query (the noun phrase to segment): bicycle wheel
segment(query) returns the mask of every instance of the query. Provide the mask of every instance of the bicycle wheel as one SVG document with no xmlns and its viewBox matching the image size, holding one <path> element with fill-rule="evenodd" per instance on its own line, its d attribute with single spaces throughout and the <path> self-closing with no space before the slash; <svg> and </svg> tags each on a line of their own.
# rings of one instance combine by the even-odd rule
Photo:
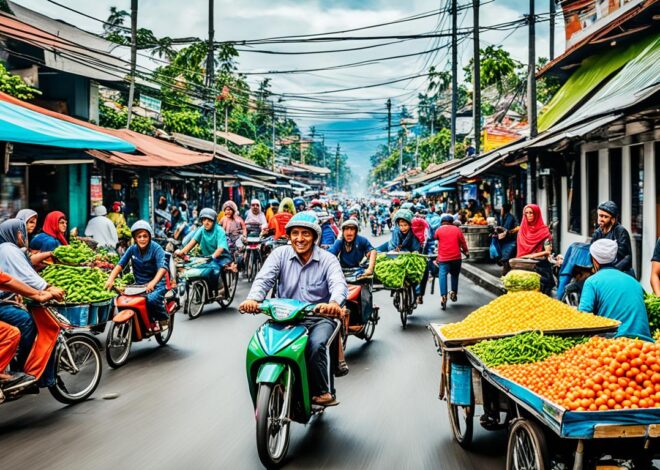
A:
<svg viewBox="0 0 660 470">
<path fill-rule="evenodd" d="M 176 314 L 172 313 L 169 318 L 169 324 L 167 330 L 164 332 L 160 332 L 155 335 L 156 340 L 160 346 L 165 346 L 171 338 L 173 332 L 175 315 Z"/>
<path fill-rule="evenodd" d="M 207 300 L 207 292 L 205 283 L 201 281 L 194 281 L 190 287 L 189 291 L 188 308 L 188 314 L 190 319 L 196 319 L 202 312 L 204 306 Z"/>
<path fill-rule="evenodd" d="M 447 373 L 445 382 L 449 391 L 447 397 L 447 405 L 450 424 L 454 438 L 463 449 L 468 449 L 471 445 L 472 441 L 474 424 L 474 405 L 466 406 L 451 403 L 451 373 Z"/>
<path fill-rule="evenodd" d="M 535 423 L 527 419 L 520 419 L 513 421 L 509 435 L 507 449 L 506 470 L 544 470 L 547 466 L 548 451 L 544 433 Z"/>
<path fill-rule="evenodd" d="M 408 313 L 408 307 L 410 302 L 408 289 L 402 289 L 401 292 L 401 297 L 400 304 L 398 308 L 399 310 L 401 322 L 404 329 L 407 327 Z"/>
<path fill-rule="evenodd" d="M 234 298 L 237 286 L 238 280 L 238 273 L 233 271 L 228 271 L 225 273 L 227 284 L 227 291 L 224 298 L 218 300 L 218 303 L 222 309 L 228 308 L 231 304 Z"/>
<path fill-rule="evenodd" d="M 94 393 L 100 381 L 102 373 L 102 365 L 101 354 L 96 342 L 92 339 L 84 335 L 74 335 L 66 338 L 66 345 L 58 348 L 56 352 L 56 384 L 49 387 L 49 391 L 55 399 L 64 404 L 75 404 L 85 400 Z"/>
</svg>

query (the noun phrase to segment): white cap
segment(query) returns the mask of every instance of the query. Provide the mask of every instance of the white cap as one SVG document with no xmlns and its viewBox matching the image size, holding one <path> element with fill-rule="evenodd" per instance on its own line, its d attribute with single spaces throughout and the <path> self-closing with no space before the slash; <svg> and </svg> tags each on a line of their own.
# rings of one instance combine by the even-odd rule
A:
<svg viewBox="0 0 660 470">
<path fill-rule="evenodd" d="M 618 246 L 616 241 L 608 239 L 601 239 L 592 243 L 590 247 L 590 254 L 601 265 L 613 263 L 617 257 Z"/>
<path fill-rule="evenodd" d="M 94 208 L 94 212 L 95 216 L 103 216 L 107 215 L 107 210 L 105 206 L 103 205 L 99 205 Z"/>
</svg>

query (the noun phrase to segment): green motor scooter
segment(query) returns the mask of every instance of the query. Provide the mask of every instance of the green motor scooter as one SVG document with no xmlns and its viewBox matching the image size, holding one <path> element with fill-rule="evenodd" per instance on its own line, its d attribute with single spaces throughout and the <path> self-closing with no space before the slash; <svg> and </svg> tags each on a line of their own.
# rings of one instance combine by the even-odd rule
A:
<svg viewBox="0 0 660 470">
<path fill-rule="evenodd" d="M 289 445 L 290 424 L 292 421 L 307 424 L 313 416 L 324 412 L 324 407 L 312 404 L 308 378 L 308 370 L 305 352 L 308 340 L 308 329 L 300 323 L 305 317 L 312 315 L 315 305 L 291 299 L 266 299 L 261 305 L 261 311 L 270 317 L 254 334 L 248 346 L 246 362 L 247 377 L 255 410 L 257 447 L 260 460 L 266 468 L 278 467 L 286 456 Z M 331 344 L 341 328 L 340 322 L 335 320 L 336 326 Z M 337 356 L 331 352 L 331 371 Z"/>
</svg>

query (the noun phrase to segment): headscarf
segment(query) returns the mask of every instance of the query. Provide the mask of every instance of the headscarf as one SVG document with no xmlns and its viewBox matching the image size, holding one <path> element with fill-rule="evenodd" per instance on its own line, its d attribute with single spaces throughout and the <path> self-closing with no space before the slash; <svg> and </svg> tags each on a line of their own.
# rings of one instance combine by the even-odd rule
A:
<svg viewBox="0 0 660 470">
<path fill-rule="evenodd" d="M 291 214 L 294 215 L 296 214 L 296 211 L 293 200 L 291 198 L 285 197 L 281 202 L 279 206 L 278 213 L 282 213 L 285 210 Z"/>
<path fill-rule="evenodd" d="M 6 220 L 0 224 L 0 243 L 11 243 L 18 246 L 18 232 L 22 233 L 24 242 L 27 243 L 27 231 L 26 227 L 25 222 L 19 219 L 15 218 Z"/>
<path fill-rule="evenodd" d="M 16 219 L 21 220 L 26 224 L 30 219 L 34 217 L 38 217 L 38 213 L 35 211 L 31 209 L 22 209 L 17 212 L 17 213 L 15 217 Z"/>
<path fill-rule="evenodd" d="M 599 239 L 591 244 L 589 251 L 592 257 L 601 265 L 605 265 L 613 263 L 616 259 L 618 249 L 618 245 L 616 241 L 608 239 Z"/>
<path fill-rule="evenodd" d="M 519 257 L 538 252 L 539 245 L 545 241 L 552 238 L 550 231 L 543 219 L 540 207 L 535 204 L 527 204 L 523 210 L 523 215 L 517 238 L 517 257 Z M 534 223 L 529 223 L 524 213 L 527 208 L 533 209 L 534 217 Z"/>
<path fill-rule="evenodd" d="M 229 200 L 224 203 L 222 207 L 224 213 L 225 208 L 229 207 L 233 210 L 233 214 L 231 218 L 235 218 L 238 214 L 238 208 L 234 201 Z"/>
<path fill-rule="evenodd" d="M 64 235 L 59 229 L 59 220 L 66 217 L 64 213 L 60 211 L 54 211 L 47 214 L 44 221 L 42 229 L 43 232 L 55 238 L 63 245 L 68 245 L 68 242 L 64 236 Z"/>
</svg>

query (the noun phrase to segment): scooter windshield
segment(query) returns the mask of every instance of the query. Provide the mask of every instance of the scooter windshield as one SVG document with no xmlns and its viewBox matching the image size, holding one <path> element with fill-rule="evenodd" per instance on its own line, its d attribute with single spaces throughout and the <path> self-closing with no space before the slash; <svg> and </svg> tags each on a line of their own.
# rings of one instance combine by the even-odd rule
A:
<svg viewBox="0 0 660 470">
<path fill-rule="evenodd" d="M 278 322 L 284 322 L 292 320 L 303 314 L 312 306 L 312 304 L 294 299 L 268 299 L 263 302 L 262 307 L 265 313 L 269 315 L 274 320 Z"/>
</svg>

